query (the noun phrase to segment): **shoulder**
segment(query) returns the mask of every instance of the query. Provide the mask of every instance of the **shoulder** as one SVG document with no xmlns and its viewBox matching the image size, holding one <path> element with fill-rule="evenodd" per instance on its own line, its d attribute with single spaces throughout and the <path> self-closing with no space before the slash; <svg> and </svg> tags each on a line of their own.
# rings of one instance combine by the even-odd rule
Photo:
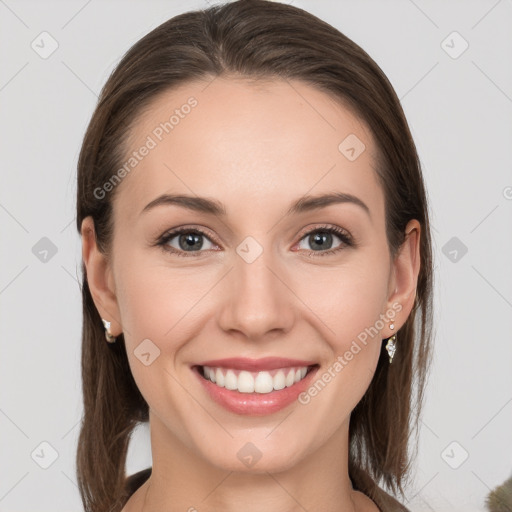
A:
<svg viewBox="0 0 512 512">
<path fill-rule="evenodd" d="M 382 512 L 377 506 L 374 501 L 373 501 L 367 496 L 363 492 L 354 490 L 352 496 L 353 501 L 355 508 L 358 512 Z"/>
</svg>

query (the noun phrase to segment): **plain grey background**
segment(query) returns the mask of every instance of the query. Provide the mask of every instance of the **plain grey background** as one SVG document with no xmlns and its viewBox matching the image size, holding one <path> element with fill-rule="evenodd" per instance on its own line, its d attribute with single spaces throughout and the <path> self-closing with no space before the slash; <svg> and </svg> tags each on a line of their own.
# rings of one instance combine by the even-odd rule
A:
<svg viewBox="0 0 512 512">
<path fill-rule="evenodd" d="M 375 1 L 288 1 L 324 19 L 361 45 L 385 71 L 400 97 L 419 150 L 430 199 L 436 268 L 436 330 L 434 363 L 427 390 L 419 448 L 407 504 L 412 511 L 461 512 L 483 511 L 486 493 L 512 475 L 512 0 L 438 1 L 415 0 Z M 74 224 L 76 164 L 82 138 L 104 82 L 124 52 L 147 32 L 178 13 L 210 5 L 205 1 L 26 1 L 0 0 L 0 109 L 1 173 L 0 202 L 0 308 L 1 364 L 0 429 L 1 446 L 0 511 L 82 511 L 76 484 L 74 459 L 81 411 L 80 357 L 81 299 L 77 278 L 80 273 L 81 243 Z M 130 448 L 127 471 L 132 473 L 152 464 L 147 427 L 137 429 Z"/>
</svg>

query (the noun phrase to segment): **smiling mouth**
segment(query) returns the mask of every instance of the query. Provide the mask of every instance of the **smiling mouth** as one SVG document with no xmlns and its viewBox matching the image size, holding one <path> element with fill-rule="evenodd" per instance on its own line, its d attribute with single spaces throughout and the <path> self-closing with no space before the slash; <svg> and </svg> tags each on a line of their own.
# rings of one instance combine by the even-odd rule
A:
<svg viewBox="0 0 512 512">
<path fill-rule="evenodd" d="M 198 371 L 201 376 L 218 387 L 242 393 L 258 393 L 263 394 L 281 390 L 290 387 L 304 379 L 308 373 L 319 365 L 312 365 L 310 366 L 301 366 L 282 368 L 278 368 L 267 371 L 260 371 L 256 372 L 236 369 L 207 366 L 198 366 Z"/>
</svg>

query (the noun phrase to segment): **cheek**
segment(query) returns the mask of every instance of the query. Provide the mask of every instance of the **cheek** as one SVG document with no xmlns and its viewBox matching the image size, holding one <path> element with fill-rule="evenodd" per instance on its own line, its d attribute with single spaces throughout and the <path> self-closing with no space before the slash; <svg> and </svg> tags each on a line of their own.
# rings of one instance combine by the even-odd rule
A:
<svg viewBox="0 0 512 512">
<path fill-rule="evenodd" d="M 194 321 L 197 303 L 212 285 L 198 273 L 193 273 L 153 264 L 145 254 L 136 255 L 135 250 L 129 257 L 117 259 L 118 279 L 119 285 L 116 290 L 121 315 L 128 360 L 134 378 L 139 389 L 152 411 L 170 411 L 177 431 L 186 423 L 184 413 L 187 409 L 187 397 L 180 383 L 183 374 L 176 370 L 179 363 L 177 356 L 182 347 L 196 335 L 197 325 Z"/>
<path fill-rule="evenodd" d="M 119 284 L 117 293 L 123 326 L 126 330 L 132 343 L 147 338 L 158 340 L 167 344 L 175 338 L 172 334 L 183 329 L 194 315 L 194 308 L 211 286 L 207 271 L 172 268 L 163 264 L 154 264 L 149 257 L 142 255 L 138 257 L 133 254 L 130 258 L 120 260 L 118 266 Z"/>
<path fill-rule="evenodd" d="M 302 402 L 307 408 L 309 404 L 314 404 L 316 418 L 333 418 L 332 411 L 340 411 L 332 423 L 313 422 L 312 429 L 336 429 L 339 421 L 352 411 L 367 390 L 373 378 L 382 347 L 381 331 L 386 325 L 382 319 L 383 309 L 387 296 L 388 272 L 387 261 L 381 261 L 371 255 L 367 258 L 363 255 L 351 264 L 328 273 L 323 268 L 312 273 L 308 282 L 299 293 L 311 307 L 324 326 L 322 330 L 328 349 L 322 367 L 316 376 L 312 384 L 302 397 Z"/>
<path fill-rule="evenodd" d="M 370 330 L 374 334 L 368 338 L 381 339 L 375 332 L 375 328 L 379 331 L 383 329 L 384 324 L 380 317 L 387 298 L 387 290 L 389 275 L 387 260 L 383 261 L 370 255 L 361 254 L 345 265 L 335 269 L 314 268 L 310 270 L 308 278 L 301 287 L 298 295 L 305 298 L 306 303 L 328 328 L 324 330 L 333 348 L 338 353 L 343 352 L 348 349 L 352 340 L 364 338 L 364 333 Z"/>
</svg>

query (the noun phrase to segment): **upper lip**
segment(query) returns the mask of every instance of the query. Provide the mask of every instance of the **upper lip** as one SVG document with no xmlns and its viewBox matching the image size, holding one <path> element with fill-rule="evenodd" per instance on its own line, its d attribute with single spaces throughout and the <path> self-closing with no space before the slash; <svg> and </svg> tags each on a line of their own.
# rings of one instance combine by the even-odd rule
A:
<svg viewBox="0 0 512 512">
<path fill-rule="evenodd" d="M 256 372 L 259 371 L 265 371 L 290 367 L 306 367 L 318 364 L 314 361 L 311 361 L 285 358 L 279 357 L 267 357 L 258 359 L 242 358 L 234 357 L 236 358 L 229 358 L 205 361 L 197 364 L 198 366 L 202 366 L 226 368 L 250 371 Z"/>
</svg>

